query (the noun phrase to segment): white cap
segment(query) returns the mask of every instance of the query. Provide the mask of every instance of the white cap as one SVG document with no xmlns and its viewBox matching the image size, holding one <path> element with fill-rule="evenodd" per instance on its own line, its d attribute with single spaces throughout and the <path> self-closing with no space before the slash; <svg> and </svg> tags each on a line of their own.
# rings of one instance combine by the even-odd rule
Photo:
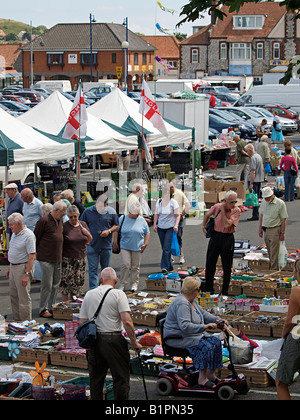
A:
<svg viewBox="0 0 300 420">
<path fill-rule="evenodd" d="M 271 197 L 274 193 L 272 189 L 269 187 L 264 187 L 262 190 L 262 196 L 263 198 L 267 198 Z"/>
<path fill-rule="evenodd" d="M 6 189 L 18 189 L 18 188 L 17 184 L 13 183 L 11 183 L 7 185 L 3 188 Z"/>
</svg>

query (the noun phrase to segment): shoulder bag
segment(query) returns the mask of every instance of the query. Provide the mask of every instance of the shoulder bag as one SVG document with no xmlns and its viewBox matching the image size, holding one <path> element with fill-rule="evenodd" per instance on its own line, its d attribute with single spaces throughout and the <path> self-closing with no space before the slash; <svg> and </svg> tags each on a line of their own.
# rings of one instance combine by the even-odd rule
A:
<svg viewBox="0 0 300 420">
<path fill-rule="evenodd" d="M 206 230 L 206 238 L 211 238 L 212 234 L 214 230 L 214 223 L 215 219 L 219 214 L 221 211 L 220 209 L 219 211 L 215 217 L 210 216 L 210 218 L 205 228 Z"/>
<path fill-rule="evenodd" d="M 120 248 L 121 232 L 122 226 L 125 220 L 126 215 L 124 215 L 123 219 L 120 226 L 118 233 L 117 241 L 118 247 L 117 249 L 112 251 L 115 254 L 119 254 L 120 252 Z"/>
<path fill-rule="evenodd" d="M 77 339 L 79 343 L 79 346 L 86 349 L 89 349 L 95 345 L 97 337 L 97 329 L 95 321 L 98 316 L 104 301 L 107 295 L 113 288 L 109 288 L 105 293 L 99 305 L 97 310 L 94 315 L 92 319 L 84 322 L 77 328 L 74 334 L 74 335 Z"/>
</svg>

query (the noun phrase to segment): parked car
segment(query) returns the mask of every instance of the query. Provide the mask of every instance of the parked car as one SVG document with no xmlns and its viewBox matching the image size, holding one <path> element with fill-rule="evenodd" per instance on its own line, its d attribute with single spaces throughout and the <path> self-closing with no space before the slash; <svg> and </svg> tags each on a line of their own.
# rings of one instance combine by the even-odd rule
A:
<svg viewBox="0 0 300 420">
<path fill-rule="evenodd" d="M 263 118 L 267 119 L 267 127 L 265 128 L 271 129 L 271 128 L 273 124 L 273 118 L 269 118 L 263 117 L 259 114 L 253 111 L 254 110 L 247 107 L 247 108 L 238 107 L 232 106 L 233 107 L 220 108 L 218 109 L 223 109 L 240 117 L 245 121 L 250 123 L 254 125 L 255 129 L 261 122 Z"/>
<path fill-rule="evenodd" d="M 21 113 L 27 112 L 30 108 L 27 105 L 20 103 L 7 100 L 1 100 L 1 103 L 6 106 L 6 107 L 12 111 L 15 111 Z"/>
<path fill-rule="evenodd" d="M 282 127 L 282 131 L 285 132 L 293 132 L 298 130 L 298 126 L 296 122 L 290 119 L 280 117 L 280 122 Z M 273 120 L 273 115 L 270 111 L 265 108 L 259 108 L 253 107 L 255 108 L 248 108 L 250 109 L 258 114 L 262 116 L 262 118 L 267 118 L 265 119 L 272 118 Z"/>
<path fill-rule="evenodd" d="M 230 92 L 230 94 L 222 92 L 216 92 L 214 96 L 222 101 L 230 103 L 231 105 L 235 103 L 236 101 L 236 97 L 234 97 Z"/>
<path fill-rule="evenodd" d="M 9 100 L 15 102 L 23 103 L 24 104 L 26 100 L 27 99 L 21 96 L 13 95 L 9 95 L 5 94 L 3 95 L 2 96 L 3 100 Z"/>
<path fill-rule="evenodd" d="M 283 117 L 284 118 L 290 119 L 295 121 L 298 127 L 298 131 L 300 128 L 300 126 L 299 113 L 287 105 L 270 105 L 266 104 L 261 107 L 264 108 L 273 113 L 274 110 L 277 110 L 279 118 Z"/>
<path fill-rule="evenodd" d="M 30 98 L 28 99 L 32 102 L 37 102 L 35 103 L 41 102 L 44 98 L 41 92 L 27 91 L 17 91 L 17 95 L 26 98 Z M 15 92 L 14 94 L 16 94 Z"/>
<path fill-rule="evenodd" d="M 9 109 L 0 101 L 0 108 L 7 112 L 11 115 L 15 117 L 16 117 L 22 114 L 23 113 L 19 112 L 13 111 Z"/>
<path fill-rule="evenodd" d="M 210 114 L 209 115 L 209 129 L 213 128 L 214 129 L 218 131 L 220 133 L 222 133 L 222 130 L 226 129 L 229 131 L 234 131 L 235 134 L 241 135 L 240 131 L 239 130 L 239 124 L 237 123 L 231 123 L 216 115 Z"/>
<path fill-rule="evenodd" d="M 95 94 L 98 99 L 100 99 L 112 92 L 116 88 L 112 86 L 104 85 L 106 86 L 99 86 L 91 88 L 88 92 L 91 92 Z"/>
<path fill-rule="evenodd" d="M 256 140 L 257 136 L 256 135 L 256 129 L 253 124 L 247 122 L 238 116 L 233 114 L 226 111 L 226 109 L 222 110 L 211 108 L 210 113 L 214 114 L 230 123 L 235 123 L 239 124 L 240 137 L 246 139 Z"/>
</svg>

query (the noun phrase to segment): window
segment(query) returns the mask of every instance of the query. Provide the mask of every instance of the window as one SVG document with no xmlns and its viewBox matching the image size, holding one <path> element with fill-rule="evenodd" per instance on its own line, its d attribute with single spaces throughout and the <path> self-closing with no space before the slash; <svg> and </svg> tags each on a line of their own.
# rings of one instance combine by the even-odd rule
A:
<svg viewBox="0 0 300 420">
<path fill-rule="evenodd" d="M 112 63 L 116 63 L 116 53 L 112 53 Z"/>
<path fill-rule="evenodd" d="M 273 59 L 280 59 L 280 44 L 278 43 L 274 43 L 273 46 Z"/>
<path fill-rule="evenodd" d="M 251 29 L 262 29 L 264 21 L 264 16 L 259 16 L 253 15 L 251 16 L 234 16 L 233 19 L 233 29 L 246 29 L 244 28 Z"/>
<path fill-rule="evenodd" d="M 257 59 L 263 59 L 263 43 L 257 43 L 256 47 Z"/>
<path fill-rule="evenodd" d="M 134 65 L 138 65 L 138 53 L 134 53 Z"/>
<path fill-rule="evenodd" d="M 47 59 L 48 65 L 62 65 L 63 63 L 63 53 L 54 53 L 52 54 L 47 54 Z"/>
<path fill-rule="evenodd" d="M 192 63 L 198 63 L 199 61 L 199 53 L 198 49 L 192 49 L 192 55 L 191 59 Z"/>
<path fill-rule="evenodd" d="M 227 44 L 225 43 L 221 43 L 220 48 L 220 59 L 227 59 Z"/>
<path fill-rule="evenodd" d="M 248 43 L 234 43 L 230 45 L 230 56 L 231 60 L 250 60 L 251 58 L 251 45 Z"/>
<path fill-rule="evenodd" d="M 91 54 L 89 53 L 81 53 L 81 64 L 84 65 L 90 65 L 91 63 Z M 93 53 L 92 55 L 93 65 L 96 65 L 97 63 L 97 53 Z"/>
<path fill-rule="evenodd" d="M 147 55 L 148 54 L 144 53 L 142 55 L 142 64 L 145 65 L 147 64 Z"/>
</svg>

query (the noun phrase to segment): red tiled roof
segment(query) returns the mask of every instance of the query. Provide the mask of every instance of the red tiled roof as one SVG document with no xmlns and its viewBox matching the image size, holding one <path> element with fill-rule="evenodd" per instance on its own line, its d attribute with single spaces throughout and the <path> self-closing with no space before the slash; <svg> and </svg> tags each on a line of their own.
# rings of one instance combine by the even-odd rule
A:
<svg viewBox="0 0 300 420">
<path fill-rule="evenodd" d="M 19 55 L 21 51 L 19 49 L 20 45 L 18 44 L 0 44 L 0 55 L 4 57 L 6 63 L 6 67 L 13 68 L 15 62 Z"/>
<path fill-rule="evenodd" d="M 200 45 L 209 44 L 209 31 L 212 25 L 210 24 L 206 26 L 205 26 L 198 31 L 196 33 L 182 41 L 181 42 L 180 44 L 183 45 Z"/>
<path fill-rule="evenodd" d="M 249 43 L 254 38 L 258 37 L 263 38 L 267 37 L 282 17 L 286 12 L 286 7 L 280 6 L 279 2 L 250 2 L 244 4 L 240 9 L 239 13 L 235 12 L 233 13 L 229 13 L 229 7 L 224 5 L 221 9 L 226 15 L 223 20 L 218 19 L 216 25 L 212 27 L 210 38 L 226 38 L 232 40 L 228 42 L 237 42 L 238 39 L 247 39 Z M 233 29 L 233 15 L 265 15 L 264 25 L 262 29 L 246 30 L 237 30 Z"/>
<path fill-rule="evenodd" d="M 167 36 L 159 35 L 157 36 L 141 36 L 145 41 L 149 43 L 158 49 L 155 51 L 155 55 L 157 55 L 161 57 L 162 58 L 166 58 L 170 59 L 173 58 L 179 59 L 180 57 L 180 49 L 178 40 L 173 36 Z"/>
</svg>

